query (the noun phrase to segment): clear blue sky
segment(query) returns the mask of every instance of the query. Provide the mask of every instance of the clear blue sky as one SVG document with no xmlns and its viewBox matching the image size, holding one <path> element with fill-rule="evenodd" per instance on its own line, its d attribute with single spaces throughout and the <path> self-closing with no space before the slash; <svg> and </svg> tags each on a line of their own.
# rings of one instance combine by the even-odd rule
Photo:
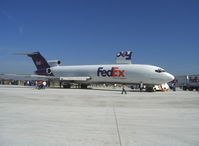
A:
<svg viewBox="0 0 199 146">
<path fill-rule="evenodd" d="M 133 57 L 133 63 L 148 64 L 160 66 L 164 68 L 169 72 L 175 74 L 199 74 L 199 0 L 105 0 L 0 0 L 0 73 L 32 73 L 35 69 L 34 65 L 28 57 L 22 56 L 16 56 L 12 53 L 21 52 L 30 52 L 39 51 L 48 59 L 60 59 L 64 65 L 99 64 L 111 64 L 115 63 L 115 53 L 122 50 L 131 50 L 134 52 Z"/>
</svg>

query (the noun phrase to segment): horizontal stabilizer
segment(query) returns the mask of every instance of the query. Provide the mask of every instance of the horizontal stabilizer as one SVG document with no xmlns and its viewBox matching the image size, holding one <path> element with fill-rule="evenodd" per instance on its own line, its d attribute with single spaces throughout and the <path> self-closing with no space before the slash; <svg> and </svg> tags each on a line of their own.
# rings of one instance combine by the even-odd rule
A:
<svg viewBox="0 0 199 146">
<path fill-rule="evenodd" d="M 30 55 L 35 55 L 39 53 L 37 52 L 33 52 L 35 53 L 14 53 L 14 55 L 25 55 L 29 56 Z"/>
</svg>

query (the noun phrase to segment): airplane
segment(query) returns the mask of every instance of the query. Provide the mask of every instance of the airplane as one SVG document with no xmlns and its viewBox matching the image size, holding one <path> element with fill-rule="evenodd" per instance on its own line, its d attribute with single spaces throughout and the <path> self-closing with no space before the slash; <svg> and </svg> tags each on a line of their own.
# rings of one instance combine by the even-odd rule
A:
<svg viewBox="0 0 199 146">
<path fill-rule="evenodd" d="M 170 81 L 174 80 L 174 76 L 166 71 L 162 68 L 155 66 L 151 65 L 137 64 L 132 64 L 129 62 L 132 53 L 128 52 L 119 52 L 116 57 L 124 57 L 127 61 L 119 59 L 120 60 L 117 64 L 101 65 L 87 65 L 65 66 L 60 66 L 61 62 L 60 60 L 47 61 L 38 51 L 33 53 L 19 53 L 16 55 L 26 55 L 29 57 L 31 57 L 37 69 L 35 72 L 37 78 L 57 79 L 62 83 L 64 88 L 70 88 L 72 83 L 78 83 L 81 88 L 86 88 L 90 84 L 103 84 L 105 83 L 112 84 L 141 85 L 141 84 L 145 85 L 148 91 L 153 91 L 154 86 L 170 82 Z"/>
</svg>

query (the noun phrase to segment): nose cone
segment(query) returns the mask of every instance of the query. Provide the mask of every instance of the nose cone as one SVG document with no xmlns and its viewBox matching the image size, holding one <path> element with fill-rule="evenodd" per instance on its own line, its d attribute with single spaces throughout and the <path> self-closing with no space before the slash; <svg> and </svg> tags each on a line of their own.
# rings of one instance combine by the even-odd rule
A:
<svg viewBox="0 0 199 146">
<path fill-rule="evenodd" d="M 166 73 L 166 81 L 167 83 L 174 80 L 175 78 L 172 74 L 168 73 Z"/>
</svg>

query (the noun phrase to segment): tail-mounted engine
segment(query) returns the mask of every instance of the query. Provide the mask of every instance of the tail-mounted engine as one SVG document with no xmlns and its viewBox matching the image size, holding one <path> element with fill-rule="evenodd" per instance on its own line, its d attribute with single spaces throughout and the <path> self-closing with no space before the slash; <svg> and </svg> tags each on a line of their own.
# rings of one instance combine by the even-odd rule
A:
<svg viewBox="0 0 199 146">
<path fill-rule="evenodd" d="M 52 74 L 52 72 L 50 68 L 47 68 L 46 71 L 47 74 L 50 75 Z"/>
<path fill-rule="evenodd" d="M 61 62 L 60 60 L 51 60 L 47 61 L 50 67 L 53 67 L 58 66 L 62 63 Z"/>
</svg>

